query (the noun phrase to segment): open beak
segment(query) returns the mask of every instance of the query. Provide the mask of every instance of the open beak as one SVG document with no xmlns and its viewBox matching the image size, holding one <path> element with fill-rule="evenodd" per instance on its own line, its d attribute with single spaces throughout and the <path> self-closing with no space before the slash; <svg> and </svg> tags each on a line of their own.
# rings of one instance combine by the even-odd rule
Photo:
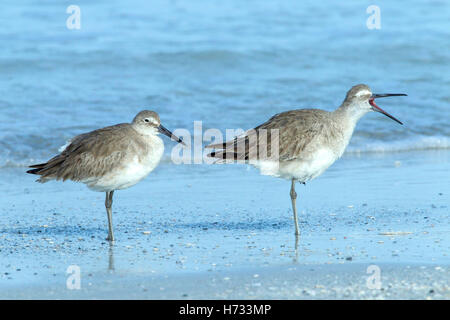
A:
<svg viewBox="0 0 450 320">
<path fill-rule="evenodd" d="M 186 144 L 180 138 L 176 136 L 169 130 L 160 124 L 157 128 L 159 132 L 167 136 L 173 140 L 177 142 L 182 144 L 182 145 L 186 146 Z"/>
<path fill-rule="evenodd" d="M 380 98 L 394 96 L 408 96 L 405 94 L 372 94 L 372 95 L 369 99 L 369 103 L 372 107 L 372 110 L 383 114 L 402 125 L 403 125 L 403 123 L 385 111 L 375 104 L 375 100 L 376 98 Z"/>
</svg>

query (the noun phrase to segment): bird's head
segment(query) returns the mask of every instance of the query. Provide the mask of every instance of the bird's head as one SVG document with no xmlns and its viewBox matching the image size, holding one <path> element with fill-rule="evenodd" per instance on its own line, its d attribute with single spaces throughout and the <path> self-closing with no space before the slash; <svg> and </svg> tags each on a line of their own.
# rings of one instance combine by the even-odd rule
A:
<svg viewBox="0 0 450 320">
<path fill-rule="evenodd" d="M 162 125 L 159 116 L 156 112 L 147 110 L 143 110 L 137 114 L 133 120 L 132 125 L 140 132 L 144 134 L 150 135 L 154 135 L 160 133 L 164 134 L 175 141 L 185 145 L 185 143 L 180 138 L 176 136 L 169 130 Z"/>
<path fill-rule="evenodd" d="M 375 103 L 375 99 L 380 98 L 394 96 L 407 96 L 406 94 L 396 93 L 374 94 L 367 85 L 363 84 L 358 84 L 360 85 L 353 86 L 347 93 L 346 97 L 344 101 L 344 105 L 351 110 L 351 112 L 362 115 L 370 111 L 373 111 L 381 113 L 402 125 L 403 123 L 382 109 Z"/>
</svg>

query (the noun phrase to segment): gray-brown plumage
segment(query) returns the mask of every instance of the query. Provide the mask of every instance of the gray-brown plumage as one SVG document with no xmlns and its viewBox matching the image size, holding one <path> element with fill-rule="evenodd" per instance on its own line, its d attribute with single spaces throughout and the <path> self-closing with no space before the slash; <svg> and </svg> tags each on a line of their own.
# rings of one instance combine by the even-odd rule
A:
<svg viewBox="0 0 450 320">
<path fill-rule="evenodd" d="M 106 199 L 105 204 L 108 214 L 109 230 L 108 239 L 112 241 L 114 237 L 112 229 L 112 216 L 111 209 L 114 190 L 127 188 L 137 183 L 144 178 L 158 165 L 164 150 L 164 144 L 157 134 L 162 133 L 181 143 L 182 141 L 161 125 L 159 116 L 156 112 L 144 110 L 137 114 L 131 123 L 124 123 L 103 128 L 79 135 L 72 139 L 62 152 L 45 163 L 33 165 L 27 173 L 41 176 L 37 181 L 42 183 L 52 180 L 70 180 L 85 183 L 91 190 L 106 192 Z"/>
<path fill-rule="evenodd" d="M 29 166 L 35 168 L 26 172 L 40 175 L 39 182 L 46 182 L 53 179 L 66 181 L 67 179 L 78 182 L 88 180 L 92 181 L 96 178 L 105 176 L 108 172 L 116 170 L 126 165 L 137 155 L 139 161 L 143 161 L 144 156 L 151 152 L 151 147 L 146 144 L 145 137 L 132 128 L 130 124 L 118 124 L 76 136 L 62 152 L 45 163 Z"/>
<path fill-rule="evenodd" d="M 297 220 L 295 182 L 298 181 L 304 183 L 320 175 L 343 154 L 350 140 L 357 122 L 363 115 L 370 111 L 376 111 L 382 113 L 401 124 L 401 122 L 385 112 L 375 104 L 374 100 L 381 97 L 396 96 L 406 94 L 373 94 L 367 85 L 361 84 L 353 87 L 348 91 L 345 100 L 339 108 L 331 112 L 318 109 L 301 109 L 284 112 L 277 114 L 264 123 L 225 143 L 212 144 L 206 147 L 216 149 L 208 155 L 215 158 L 220 162 L 244 161 L 260 169 L 261 173 L 291 180 L 291 189 L 290 193 L 294 215 L 296 235 L 299 233 Z"/>
<path fill-rule="evenodd" d="M 245 133 L 245 134 L 225 143 L 213 144 L 206 148 L 223 149 L 209 154 L 209 156 L 220 159 L 247 160 L 265 160 L 264 155 L 268 157 L 273 156 L 280 161 L 287 161 L 299 159 L 321 146 L 326 145 L 332 147 L 333 142 L 339 139 L 344 139 L 344 130 L 341 124 L 337 122 L 330 116 L 330 112 L 317 109 L 299 109 L 280 113 L 275 115 L 266 122 Z M 278 155 L 270 152 L 277 147 L 272 144 L 278 144 Z M 272 139 L 273 135 L 278 135 L 278 139 Z M 272 134 L 272 130 L 277 130 L 279 133 Z M 264 136 L 263 138 L 261 132 L 265 130 Z M 258 140 L 262 137 L 262 143 Z M 263 150 L 267 150 L 266 154 Z"/>
</svg>

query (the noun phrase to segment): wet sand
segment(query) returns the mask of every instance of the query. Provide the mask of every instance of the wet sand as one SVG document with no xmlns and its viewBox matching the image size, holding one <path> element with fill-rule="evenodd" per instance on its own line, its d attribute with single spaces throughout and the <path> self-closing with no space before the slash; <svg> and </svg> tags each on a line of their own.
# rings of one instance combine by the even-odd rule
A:
<svg viewBox="0 0 450 320">
<path fill-rule="evenodd" d="M 301 237 L 296 243 L 289 197 L 290 182 L 259 175 L 256 170 L 242 165 L 223 166 L 162 164 L 145 180 L 132 188 L 116 192 L 113 206 L 116 241 L 112 247 L 104 240 L 107 234 L 107 222 L 103 194 L 91 192 L 83 185 L 67 182 L 34 183 L 34 177 L 24 174 L 25 168 L 2 168 L 0 178 L 0 299 L 30 298 L 57 299 L 77 298 L 229 299 L 315 299 L 319 298 L 370 299 L 449 299 L 449 258 L 450 150 L 429 151 L 380 154 L 347 154 L 320 177 L 305 186 L 298 185 Z M 71 265 L 79 266 L 81 273 L 81 290 L 67 290 L 67 268 Z M 381 289 L 370 289 L 366 283 L 368 277 L 367 268 L 372 265 L 380 267 Z"/>
</svg>

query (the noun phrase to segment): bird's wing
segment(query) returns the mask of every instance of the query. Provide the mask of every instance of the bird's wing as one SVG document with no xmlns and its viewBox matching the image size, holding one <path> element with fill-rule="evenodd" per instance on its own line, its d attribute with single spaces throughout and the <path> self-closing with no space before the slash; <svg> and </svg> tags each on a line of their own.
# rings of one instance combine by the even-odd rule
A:
<svg viewBox="0 0 450 320">
<path fill-rule="evenodd" d="M 208 145 L 207 148 L 212 148 L 217 149 L 208 156 L 220 159 L 249 160 L 255 159 L 262 160 L 261 153 L 265 148 L 267 157 L 276 156 L 274 153 L 278 153 L 278 160 L 287 161 L 302 157 L 302 153 L 307 149 L 311 142 L 319 137 L 327 120 L 326 111 L 315 109 L 301 109 L 280 113 L 275 115 L 266 122 L 246 132 L 242 135 L 224 143 Z M 278 151 L 275 145 L 278 144 Z"/>
<path fill-rule="evenodd" d="M 134 130 L 127 124 L 120 124 L 103 128 L 79 135 L 73 138 L 71 142 L 62 152 L 45 163 L 32 166 L 33 169 L 28 172 L 41 175 L 41 180 L 56 179 L 79 181 L 89 178 L 101 176 L 115 167 L 121 166 L 128 153 L 132 152 L 132 148 L 144 147 L 131 140 L 127 134 L 127 130 Z"/>
</svg>

